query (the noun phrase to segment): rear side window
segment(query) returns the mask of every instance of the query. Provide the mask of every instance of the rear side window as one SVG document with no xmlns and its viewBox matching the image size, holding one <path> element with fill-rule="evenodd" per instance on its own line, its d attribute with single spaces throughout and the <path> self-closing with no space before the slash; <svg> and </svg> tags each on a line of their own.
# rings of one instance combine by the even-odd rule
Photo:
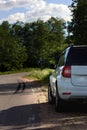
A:
<svg viewBox="0 0 87 130">
<path fill-rule="evenodd" d="M 59 60 L 58 65 L 59 67 L 64 65 L 64 58 L 65 60 L 64 55 L 62 55 Z"/>
<path fill-rule="evenodd" d="M 66 62 L 66 65 L 87 65 L 87 47 L 74 47 L 70 49 Z"/>
</svg>

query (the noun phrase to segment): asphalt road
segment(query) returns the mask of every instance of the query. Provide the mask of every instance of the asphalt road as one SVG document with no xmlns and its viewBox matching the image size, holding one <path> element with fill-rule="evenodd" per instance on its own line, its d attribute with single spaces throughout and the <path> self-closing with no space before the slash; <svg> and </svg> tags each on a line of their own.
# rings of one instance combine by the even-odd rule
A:
<svg viewBox="0 0 87 130">
<path fill-rule="evenodd" d="M 25 73 L 12 74 L 6 75 L 0 75 L 0 130 L 24 130 L 28 128 L 28 129 L 32 127 L 33 127 L 33 123 L 35 126 L 35 124 L 40 122 L 39 111 L 40 110 L 36 100 L 35 87 L 33 90 L 31 83 L 32 82 L 27 82 L 25 79 L 25 81 L 20 78 L 28 74 L 27 72 Z M 25 87 L 24 91 L 23 88 L 23 87 Z"/>
<path fill-rule="evenodd" d="M 55 110 L 54 105 L 50 105 L 48 104 L 47 95 L 47 91 L 46 87 L 36 81 L 28 80 L 24 78 L 20 78 L 23 77 L 25 75 L 30 74 L 26 72 L 27 73 L 23 73 L 4 75 L 0 75 L 0 130 L 78 130 L 87 130 L 87 104 L 78 104 L 80 105 L 74 104 L 70 104 L 63 108 L 66 110 L 60 113 L 55 112 Z"/>
</svg>

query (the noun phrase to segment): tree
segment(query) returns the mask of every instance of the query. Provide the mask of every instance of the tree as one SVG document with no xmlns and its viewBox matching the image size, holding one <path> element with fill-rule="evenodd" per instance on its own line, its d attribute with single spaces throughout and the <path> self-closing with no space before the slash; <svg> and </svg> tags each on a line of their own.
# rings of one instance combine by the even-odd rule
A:
<svg viewBox="0 0 87 130">
<path fill-rule="evenodd" d="M 18 37 L 14 34 L 12 32 L 12 28 L 10 24 L 6 21 L 4 21 L 0 26 L 0 71 L 4 71 L 14 69 L 20 69 L 23 65 L 23 64 L 25 61 L 27 57 L 26 51 L 25 47 L 23 47 L 20 41 L 19 37 Z"/>
<path fill-rule="evenodd" d="M 28 23 L 26 23 L 23 30 L 24 30 L 23 35 L 24 33 L 24 44 L 26 47 L 28 56 L 27 65 L 30 66 L 35 66 L 33 67 L 37 66 L 39 61 L 42 60 L 46 63 L 48 64 L 50 62 L 50 58 L 53 63 L 55 59 L 54 57 L 54 53 L 56 54 L 55 52 L 59 51 L 59 47 L 63 46 L 65 37 L 64 36 L 64 21 L 60 19 L 52 17 L 53 18 L 51 18 L 47 21 L 45 22 L 41 20 L 37 20 L 36 22 Z"/>
<path fill-rule="evenodd" d="M 71 8 L 73 19 L 72 17 L 72 21 L 69 26 L 69 31 L 73 34 L 72 39 L 75 45 L 76 44 L 87 44 L 87 0 L 72 0 Z"/>
<path fill-rule="evenodd" d="M 45 52 L 48 57 L 49 61 L 49 62 L 53 63 L 58 62 L 58 56 L 62 50 L 63 50 L 65 46 L 64 42 L 65 40 L 65 35 L 64 37 L 65 31 L 64 33 L 65 25 L 65 21 L 62 19 L 52 17 L 46 22 L 47 26 L 48 24 L 49 30 L 47 41 L 47 46 L 49 46 L 44 49 L 48 51 Z"/>
<path fill-rule="evenodd" d="M 62 49 L 65 47 L 64 40 L 65 40 L 64 33 L 65 24 L 64 20 L 52 17 L 47 21 L 45 22 L 39 19 L 35 22 L 29 23 L 25 23 L 17 21 L 16 23 L 12 24 L 10 24 L 6 21 L 3 22 L 0 26 L 0 66 L 1 70 L 10 70 L 14 68 L 18 68 L 18 69 L 22 67 L 37 67 L 39 62 L 40 61 L 44 61 L 44 63 L 46 66 L 51 63 L 55 63 L 55 60 L 57 60 L 57 58 Z"/>
</svg>

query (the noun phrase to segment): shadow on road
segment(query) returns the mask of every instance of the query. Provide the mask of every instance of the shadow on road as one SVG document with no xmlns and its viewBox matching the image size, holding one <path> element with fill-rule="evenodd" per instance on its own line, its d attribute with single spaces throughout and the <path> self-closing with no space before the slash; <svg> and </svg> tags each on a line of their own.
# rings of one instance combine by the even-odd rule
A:
<svg viewBox="0 0 87 130">
<path fill-rule="evenodd" d="M 78 127 L 79 129 L 80 130 L 87 130 L 87 104 L 78 104 L 72 103 L 74 104 L 68 104 L 67 107 L 65 107 L 64 111 L 60 113 L 55 112 L 55 110 L 54 105 L 49 105 L 48 102 L 46 102 L 44 103 L 32 104 L 28 105 L 24 105 L 12 107 L 4 110 L 0 111 L 0 129 L 4 130 L 2 129 L 5 127 L 6 127 L 5 130 L 23 130 L 27 129 L 34 130 L 32 129 L 39 130 L 76 130 Z M 18 88 L 19 87 L 19 83 L 15 83 L 11 84 L 0 84 L 0 95 L 7 95 L 14 94 Z M 38 91 L 40 91 L 40 89 L 37 89 L 43 86 L 43 84 L 42 84 L 37 81 L 31 81 L 29 82 L 21 82 L 21 83 L 20 89 L 17 91 L 18 93 L 21 88 L 22 91 L 23 83 L 24 83 L 26 91 L 27 90 L 32 88 L 36 88 L 37 92 Z M 26 94 L 26 92 L 21 93 L 24 94 Z"/>
<path fill-rule="evenodd" d="M 9 95 L 14 93 L 15 94 L 19 92 L 20 90 L 31 89 L 32 85 L 34 89 L 35 88 L 38 88 L 43 86 L 43 84 L 41 82 L 37 81 L 33 81 L 25 82 L 21 80 L 20 83 L 18 80 L 18 83 L 14 83 L 4 84 L 0 84 L 0 95 Z"/>
<path fill-rule="evenodd" d="M 21 126 L 25 125 L 29 125 L 33 123 L 38 123 L 40 121 L 38 116 L 39 108 L 38 110 L 39 106 L 40 105 L 35 104 L 31 105 L 33 104 L 29 105 L 17 106 L 1 111 L 0 116 L 0 126 L 19 126 L 23 125 Z M 34 116 L 36 117 L 33 117 Z"/>
<path fill-rule="evenodd" d="M 40 103 L 38 104 L 33 104 L 29 105 L 17 106 L 1 111 L 0 116 L 0 128 L 2 128 L 6 126 L 6 128 L 11 127 L 11 129 L 5 129 L 8 130 L 20 130 L 18 129 L 23 130 L 27 128 L 31 129 L 31 130 L 35 129 L 36 130 L 64 130 L 62 129 L 68 127 L 72 128 L 69 130 L 71 130 L 76 127 L 80 127 L 80 125 L 82 129 L 84 125 L 84 130 L 85 130 L 85 126 L 87 129 L 87 105 L 85 106 L 72 106 L 69 108 L 68 108 L 66 112 L 60 113 L 56 113 L 53 106 L 52 106 L 47 103 Z M 84 111 L 85 109 L 85 113 Z"/>
</svg>

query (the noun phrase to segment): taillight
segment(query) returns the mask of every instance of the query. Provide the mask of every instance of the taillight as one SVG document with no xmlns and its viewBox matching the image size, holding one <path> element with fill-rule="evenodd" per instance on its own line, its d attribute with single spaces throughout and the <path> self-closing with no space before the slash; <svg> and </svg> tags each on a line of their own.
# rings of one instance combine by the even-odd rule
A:
<svg viewBox="0 0 87 130">
<path fill-rule="evenodd" d="M 70 78 L 71 76 L 71 66 L 64 66 L 62 70 L 62 73 L 63 77 Z"/>
</svg>

